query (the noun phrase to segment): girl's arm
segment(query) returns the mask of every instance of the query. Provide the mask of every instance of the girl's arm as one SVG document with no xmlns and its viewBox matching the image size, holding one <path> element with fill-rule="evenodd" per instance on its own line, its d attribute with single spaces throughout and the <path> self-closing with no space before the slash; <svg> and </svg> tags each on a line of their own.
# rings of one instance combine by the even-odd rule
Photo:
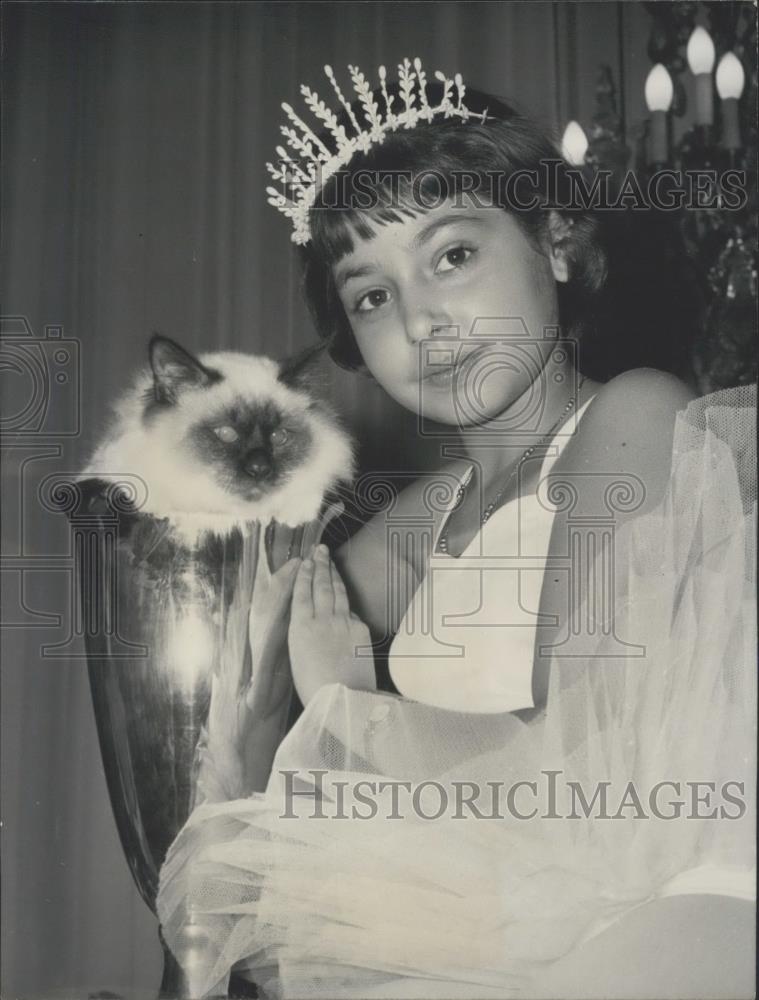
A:
<svg viewBox="0 0 759 1000">
<path fill-rule="evenodd" d="M 382 509 L 332 555 L 345 583 L 352 610 L 369 626 L 375 644 L 387 643 L 396 632 L 426 569 L 425 547 L 433 521 L 433 513 L 425 497 L 435 480 L 434 476 L 422 475 L 399 493 L 392 506 L 392 513 Z M 391 541 L 391 534 L 403 539 L 402 551 L 393 550 L 395 540 Z M 439 480 L 441 485 L 449 485 L 447 476 Z"/>
<path fill-rule="evenodd" d="M 622 374 L 601 387 L 581 421 L 576 432 L 552 470 L 553 475 L 564 476 L 576 492 L 576 502 L 570 511 L 556 513 L 548 553 L 549 561 L 566 559 L 570 517 L 578 528 L 603 521 L 609 523 L 609 511 L 605 506 L 604 493 L 613 482 L 628 483 L 637 495 L 634 509 L 613 511 L 613 524 L 618 529 L 627 521 L 644 515 L 660 502 L 667 487 L 671 470 L 673 438 L 677 416 L 685 409 L 693 397 L 691 390 L 675 376 L 652 369 L 637 369 Z M 548 691 L 550 655 L 541 655 L 539 651 L 553 646 L 562 635 L 571 601 L 576 608 L 593 606 L 592 597 L 585 588 L 598 583 L 593 573 L 577 574 L 574 580 L 580 592 L 569 593 L 570 579 L 567 573 L 547 572 L 544 577 L 540 603 L 541 614 L 548 616 L 553 624 L 537 626 L 533 675 L 533 701 L 538 710 L 545 705 Z M 624 578 L 624 567 L 620 567 L 618 586 Z M 624 596 L 618 592 L 610 596 L 619 600 Z"/>
<path fill-rule="evenodd" d="M 384 510 L 379 512 L 333 554 L 334 561 L 345 584 L 351 608 L 368 626 L 375 653 L 375 665 L 378 687 L 384 691 L 397 691 L 389 674 L 388 652 L 406 611 L 425 573 L 430 527 L 438 527 L 426 496 L 435 480 L 428 475 L 423 475 L 406 487 L 394 500 L 391 514 Z M 450 485 L 446 480 L 441 480 L 441 485 Z"/>
<path fill-rule="evenodd" d="M 653 507 L 662 497 L 668 481 L 671 467 L 673 437 L 677 415 L 685 409 L 695 395 L 683 382 L 673 375 L 653 369 L 641 368 L 623 373 L 601 387 L 556 467 L 581 474 L 582 480 L 587 476 L 635 476 L 644 487 L 643 503 L 628 515 L 636 518 Z M 589 479 L 590 490 L 579 490 L 578 505 L 572 512 L 581 516 L 598 499 Z M 622 520 L 627 516 L 620 511 L 617 519 Z"/>
</svg>

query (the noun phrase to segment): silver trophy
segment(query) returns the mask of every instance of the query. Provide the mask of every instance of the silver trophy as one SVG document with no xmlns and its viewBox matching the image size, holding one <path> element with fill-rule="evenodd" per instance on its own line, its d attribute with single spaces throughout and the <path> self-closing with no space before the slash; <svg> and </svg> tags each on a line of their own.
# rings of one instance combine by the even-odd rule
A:
<svg viewBox="0 0 759 1000">
<path fill-rule="evenodd" d="M 199 741 L 208 717 L 212 678 L 231 658 L 243 671 L 250 670 L 249 630 L 258 627 L 250 612 L 256 587 L 293 556 L 305 556 L 318 541 L 328 520 L 342 509 L 338 504 L 328 508 L 320 519 L 294 529 L 272 521 L 267 527 L 253 521 L 222 535 L 206 531 L 191 543 L 166 520 L 139 511 L 134 484 L 87 479 L 59 491 L 59 508 L 70 516 L 79 582 L 78 600 L 74 609 L 74 629 L 83 637 L 87 654 L 90 685 L 109 794 L 123 849 L 142 897 L 154 911 L 160 869 L 167 850 L 195 804 Z M 186 997 L 192 995 L 186 975 L 163 941 L 164 963 L 161 997 Z M 285 661 L 276 673 L 285 680 L 281 736 L 296 713 L 285 647 L 277 654 Z"/>
</svg>

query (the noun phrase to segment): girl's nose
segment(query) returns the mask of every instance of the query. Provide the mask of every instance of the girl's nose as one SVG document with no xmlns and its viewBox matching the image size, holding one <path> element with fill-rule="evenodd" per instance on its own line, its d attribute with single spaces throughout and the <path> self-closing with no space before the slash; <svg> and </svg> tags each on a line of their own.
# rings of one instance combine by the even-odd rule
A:
<svg viewBox="0 0 759 1000">
<path fill-rule="evenodd" d="M 425 295 L 418 295 L 406 302 L 404 313 L 404 321 L 407 338 L 413 343 L 431 338 L 438 331 L 453 327 L 453 322 L 443 303 L 435 300 L 434 292 L 430 291 Z"/>
</svg>

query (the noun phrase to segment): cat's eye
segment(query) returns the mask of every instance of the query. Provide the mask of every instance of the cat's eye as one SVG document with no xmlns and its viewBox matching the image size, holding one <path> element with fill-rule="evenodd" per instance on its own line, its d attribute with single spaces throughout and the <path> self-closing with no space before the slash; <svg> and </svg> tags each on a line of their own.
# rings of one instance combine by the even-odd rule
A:
<svg viewBox="0 0 759 1000">
<path fill-rule="evenodd" d="M 227 425 L 215 428 L 214 432 L 219 439 L 220 440 L 225 443 L 232 443 L 238 439 L 238 434 L 233 427 Z"/>
<path fill-rule="evenodd" d="M 273 445 L 278 446 L 285 444 L 289 437 L 287 430 L 283 428 L 277 428 L 270 434 L 270 440 Z"/>
</svg>

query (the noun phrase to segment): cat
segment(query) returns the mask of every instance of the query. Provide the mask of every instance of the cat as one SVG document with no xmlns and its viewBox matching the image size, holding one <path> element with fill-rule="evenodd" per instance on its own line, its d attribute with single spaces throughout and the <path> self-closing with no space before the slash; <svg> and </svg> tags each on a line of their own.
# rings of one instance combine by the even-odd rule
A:
<svg viewBox="0 0 759 1000">
<path fill-rule="evenodd" d="M 327 493 L 353 477 L 353 445 L 329 407 L 315 396 L 309 377 L 310 363 L 320 348 L 312 348 L 292 360 L 278 363 L 268 357 L 225 351 L 194 356 L 171 338 L 155 334 L 148 345 L 149 366 L 140 372 L 131 388 L 115 404 L 113 425 L 90 459 L 83 474 L 107 480 L 128 474 L 139 476 L 147 486 L 147 498 L 140 511 L 200 529 L 229 530 L 247 521 L 278 522 L 293 527 L 317 518 Z"/>
</svg>

